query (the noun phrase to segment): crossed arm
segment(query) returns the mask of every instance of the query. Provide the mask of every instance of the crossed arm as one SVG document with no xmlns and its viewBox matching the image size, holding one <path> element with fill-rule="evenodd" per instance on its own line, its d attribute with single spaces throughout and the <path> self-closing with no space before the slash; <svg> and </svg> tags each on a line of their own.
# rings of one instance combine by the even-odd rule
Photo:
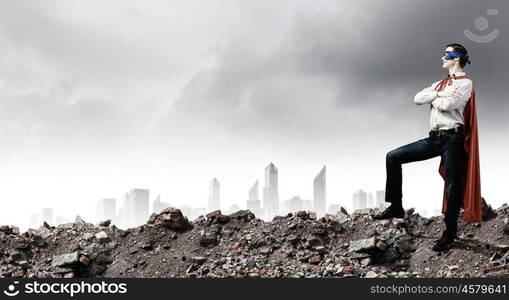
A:
<svg viewBox="0 0 509 300">
<path fill-rule="evenodd" d="M 433 107 L 434 107 L 441 111 L 450 111 L 462 106 L 466 104 L 471 96 L 472 88 L 472 83 L 470 80 L 466 80 L 460 83 L 454 81 L 453 88 L 444 91 L 438 92 L 434 89 L 438 83 L 434 83 L 429 87 L 425 88 L 416 94 L 414 98 L 414 103 L 418 105 L 427 104 L 431 103 Z"/>
</svg>

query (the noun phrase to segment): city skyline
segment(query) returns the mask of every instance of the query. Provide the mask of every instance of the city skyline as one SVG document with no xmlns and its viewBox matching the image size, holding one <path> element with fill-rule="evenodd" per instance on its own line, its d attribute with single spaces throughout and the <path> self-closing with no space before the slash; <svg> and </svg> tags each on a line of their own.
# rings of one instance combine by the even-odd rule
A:
<svg viewBox="0 0 509 300">
<path fill-rule="evenodd" d="M 146 218 L 152 213 L 158 213 L 167 207 L 175 207 L 181 209 L 184 214 L 192 220 L 199 216 L 218 209 L 224 212 L 231 213 L 242 208 L 250 209 L 257 217 L 267 221 L 278 215 L 296 212 L 300 210 L 315 211 L 319 217 L 327 213 L 335 213 L 343 208 L 349 208 L 348 201 L 342 202 L 329 203 L 326 199 L 326 166 L 324 165 L 312 181 L 313 189 L 313 200 L 301 198 L 301 196 L 296 195 L 280 201 L 277 187 L 279 172 L 275 164 L 271 162 L 264 168 L 265 180 L 264 195 L 265 199 L 264 204 L 259 198 L 259 179 L 247 190 L 248 198 L 244 205 L 232 204 L 227 210 L 225 205 L 221 205 L 220 196 L 220 184 L 217 177 L 213 177 L 209 182 L 209 196 L 206 202 L 207 207 L 194 207 L 187 205 L 175 205 L 161 201 L 161 194 L 150 200 L 150 189 L 134 188 L 124 194 L 122 204 L 114 198 L 103 198 L 97 201 L 95 215 L 92 219 L 96 223 L 108 219 L 121 228 L 132 227 L 146 222 Z M 359 189 L 352 194 L 352 211 L 359 209 L 384 205 L 385 191 L 375 190 L 376 204 L 372 193 Z M 29 215 L 29 225 L 37 228 L 37 222 L 46 222 L 50 224 L 59 224 L 59 220 L 66 223 L 69 219 L 58 215 L 54 220 L 54 212 L 52 208 L 42 208 L 40 216 L 33 214 Z M 422 214 L 427 215 L 427 210 L 420 210 Z M 273 201 L 277 201 L 276 205 Z"/>
</svg>

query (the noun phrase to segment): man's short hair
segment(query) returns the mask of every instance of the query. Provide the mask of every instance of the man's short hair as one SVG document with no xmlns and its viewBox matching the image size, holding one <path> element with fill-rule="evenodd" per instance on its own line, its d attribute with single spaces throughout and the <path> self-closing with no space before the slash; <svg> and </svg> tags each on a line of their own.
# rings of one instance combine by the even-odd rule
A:
<svg viewBox="0 0 509 300">
<path fill-rule="evenodd" d="M 463 69 L 468 62 L 468 64 L 472 63 L 470 62 L 467 49 L 462 45 L 457 43 L 453 43 L 449 44 L 445 47 L 452 47 L 456 53 L 457 51 L 465 56 L 465 58 L 461 57 L 460 58 L 460 65 Z"/>
</svg>

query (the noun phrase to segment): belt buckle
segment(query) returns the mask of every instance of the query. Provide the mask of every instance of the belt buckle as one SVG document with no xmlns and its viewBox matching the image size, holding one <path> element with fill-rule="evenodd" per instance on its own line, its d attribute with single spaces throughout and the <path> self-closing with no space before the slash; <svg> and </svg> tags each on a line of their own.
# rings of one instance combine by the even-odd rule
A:
<svg viewBox="0 0 509 300">
<path fill-rule="evenodd" d="M 438 130 L 431 130 L 429 134 L 430 134 L 431 137 L 438 137 L 440 133 Z"/>
</svg>

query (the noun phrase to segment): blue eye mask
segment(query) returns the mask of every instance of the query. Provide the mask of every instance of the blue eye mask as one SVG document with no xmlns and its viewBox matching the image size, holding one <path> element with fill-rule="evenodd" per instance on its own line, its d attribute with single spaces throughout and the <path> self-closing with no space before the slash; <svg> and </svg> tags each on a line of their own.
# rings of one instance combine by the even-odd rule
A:
<svg viewBox="0 0 509 300">
<path fill-rule="evenodd" d="M 463 54 L 458 52 L 452 51 L 446 51 L 444 57 L 443 55 L 442 60 L 451 60 L 455 58 L 463 58 L 468 61 L 468 57 L 467 57 Z"/>
</svg>

